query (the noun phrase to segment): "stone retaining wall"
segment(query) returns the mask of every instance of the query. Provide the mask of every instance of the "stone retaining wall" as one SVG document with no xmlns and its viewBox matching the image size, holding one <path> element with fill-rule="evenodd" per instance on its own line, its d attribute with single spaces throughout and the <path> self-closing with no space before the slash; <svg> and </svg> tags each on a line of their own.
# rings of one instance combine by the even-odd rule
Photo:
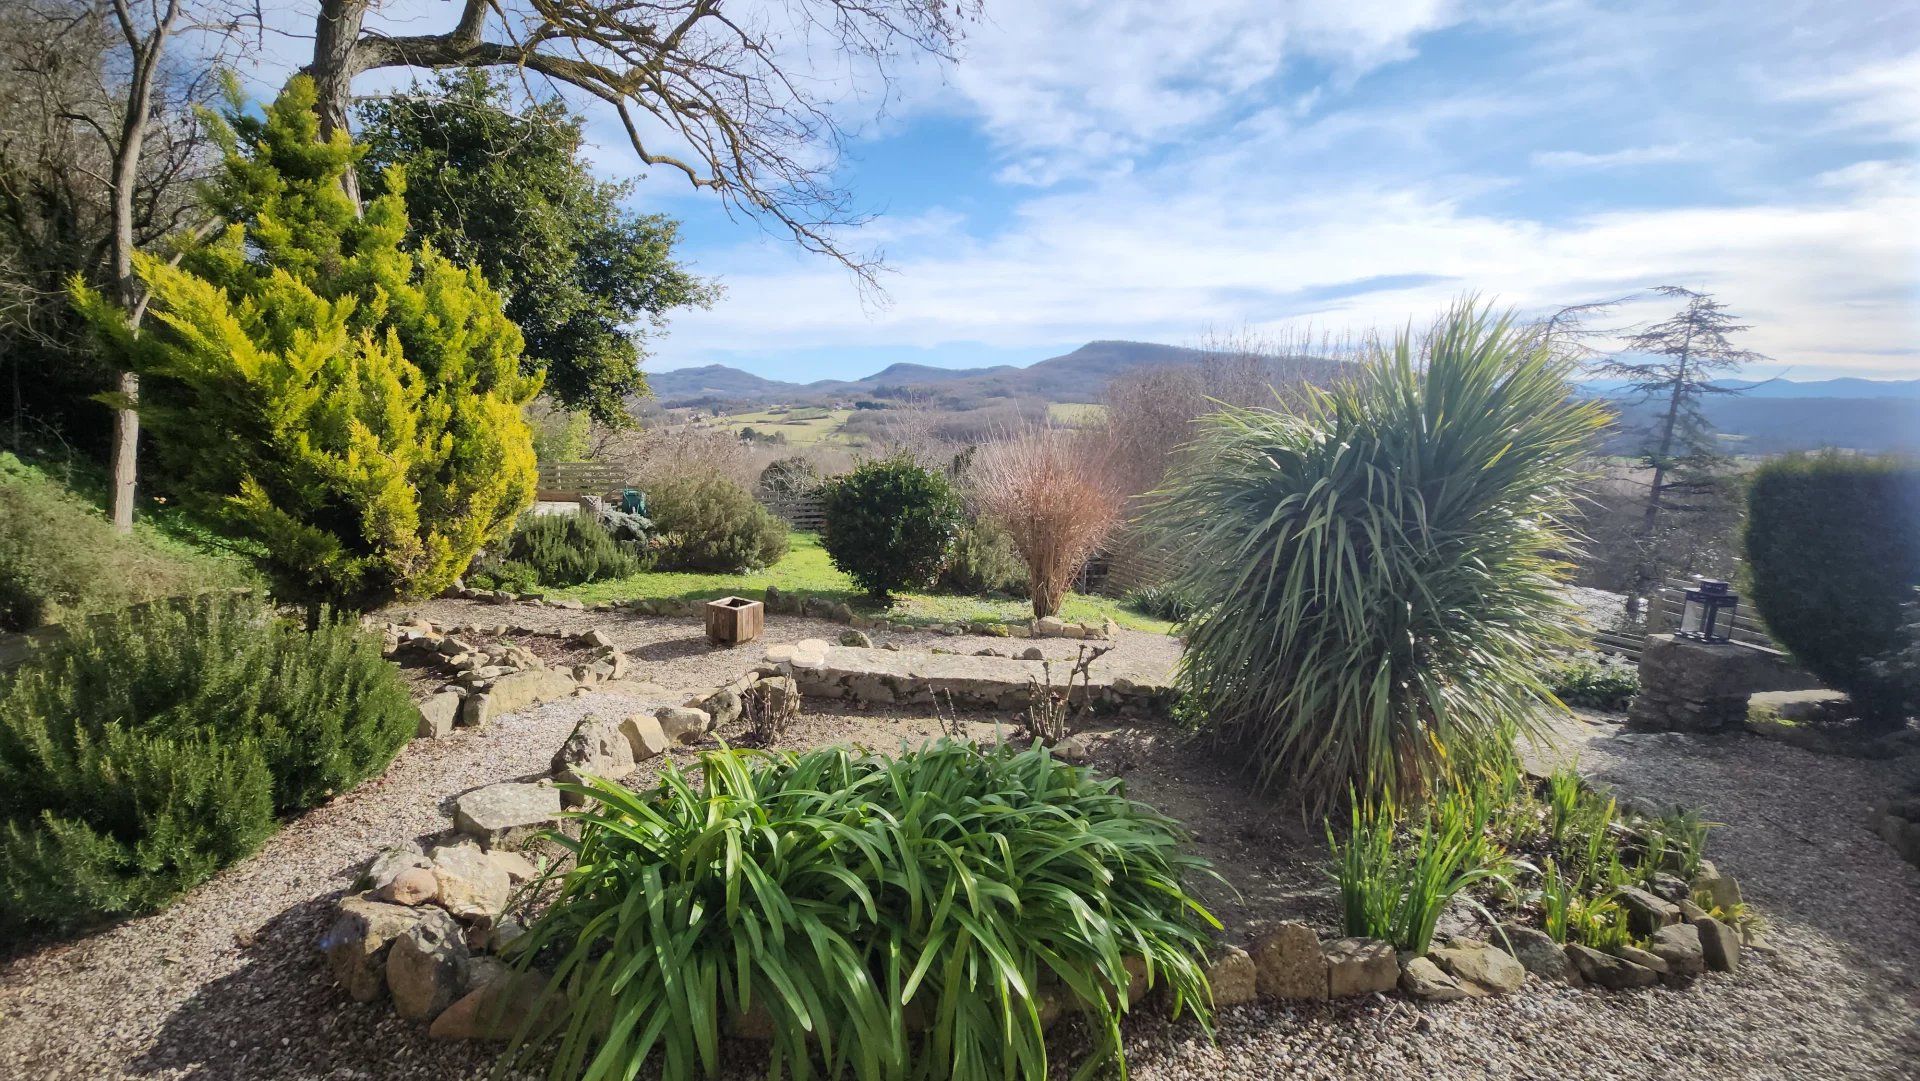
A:
<svg viewBox="0 0 1920 1081">
<path fill-rule="evenodd" d="M 955 707 L 1013 712 L 1029 706 L 1035 685 L 1045 683 L 1050 662 L 1006 657 L 914 652 L 830 644 L 823 640 L 811 639 L 767 649 L 767 663 L 792 674 L 804 696 L 845 700 L 867 705 L 929 706 L 950 701 Z M 1166 673 L 1149 673 L 1101 662 L 1095 662 L 1084 690 L 1076 685 L 1073 697 L 1091 696 L 1093 706 L 1123 713 L 1164 710 L 1175 696 Z M 1063 686 L 1068 665 L 1052 661 L 1051 670 L 1057 689 Z"/>
</svg>

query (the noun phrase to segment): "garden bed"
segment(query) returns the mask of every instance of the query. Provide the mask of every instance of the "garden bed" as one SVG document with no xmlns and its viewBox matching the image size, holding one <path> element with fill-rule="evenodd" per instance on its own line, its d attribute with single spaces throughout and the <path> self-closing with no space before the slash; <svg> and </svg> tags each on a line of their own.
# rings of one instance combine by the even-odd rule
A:
<svg viewBox="0 0 1920 1081">
<path fill-rule="evenodd" d="M 1619 739 L 1608 726 L 1570 723 L 1559 753 L 1628 792 L 1696 802 L 1717 822 L 1713 851 L 1770 921 L 1764 942 L 1738 974 L 1705 976 L 1706 986 L 1606 994 L 1530 982 L 1522 994 L 1429 1006 L 1393 995 L 1322 1001 L 1263 999 L 1221 1013 L 1217 1043 L 1150 1008 L 1125 1024 L 1131 1076 L 1150 1079 L 1393 1076 L 1898 1076 L 1914 1052 L 1917 1013 L 1906 992 L 1920 976 L 1920 946 L 1908 932 L 1920 918 L 1920 875 L 1860 824 L 1866 804 L 1902 790 L 1890 763 L 1818 757 L 1751 737 Z M 483 1078 L 498 1051 L 490 1044 L 438 1041 L 384 1004 L 357 1004 L 333 984 L 314 945 L 331 921 L 336 900 L 375 848 L 430 836 L 449 822 L 445 798 L 487 784 L 537 776 L 580 717 L 649 705 L 591 692 L 497 720 L 491 728 L 411 745 L 385 777 L 298 819 L 263 849 L 162 913 L 69 945 L 30 952 L 0 969 L 0 1073 L 22 1076 Z M 1339 917 L 1321 832 L 1280 801 L 1256 797 L 1212 755 L 1138 722 L 1101 729 L 1136 734 L 1086 740 L 1100 768 L 1125 771 L 1130 793 L 1183 820 L 1228 884 L 1199 884 L 1201 900 L 1248 941 L 1288 920 L 1306 920 L 1331 939 Z M 652 679 L 689 698 L 741 668 L 740 652 L 674 644 L 699 632 L 693 621 L 626 620 L 621 636 Z M 818 704 L 791 725 L 781 747 L 857 742 L 887 748 L 940 735 L 943 723 L 932 714 Z M 744 1040 L 727 1047 L 727 1078 L 764 1076 L 764 1049 Z M 1049 1035 L 1058 1060 L 1072 1059 L 1087 1033 L 1070 1018 Z M 827 632 L 831 623 L 771 622 L 776 640 Z M 992 739 L 996 713 L 961 714 L 965 734 Z M 960 650 L 992 641 L 925 637 Z M 643 763 L 629 783 L 646 784 L 652 768 Z M 685 762 L 691 747 L 663 756 Z"/>
</svg>

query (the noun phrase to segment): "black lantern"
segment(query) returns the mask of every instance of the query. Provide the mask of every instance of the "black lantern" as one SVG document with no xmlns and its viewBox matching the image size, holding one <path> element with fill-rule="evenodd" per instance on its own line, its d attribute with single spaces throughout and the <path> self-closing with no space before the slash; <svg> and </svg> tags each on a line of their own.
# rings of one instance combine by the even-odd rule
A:
<svg viewBox="0 0 1920 1081">
<path fill-rule="evenodd" d="M 1725 581 L 1699 578 L 1694 588 L 1685 591 L 1681 622 L 1675 636 L 1706 642 L 1729 642 L 1738 595 L 1730 591 Z"/>
</svg>

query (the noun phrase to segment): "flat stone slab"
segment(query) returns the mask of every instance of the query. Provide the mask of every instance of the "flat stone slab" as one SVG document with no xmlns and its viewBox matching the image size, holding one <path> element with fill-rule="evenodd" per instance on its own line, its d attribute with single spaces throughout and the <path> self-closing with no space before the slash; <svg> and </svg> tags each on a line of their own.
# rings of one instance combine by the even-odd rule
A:
<svg viewBox="0 0 1920 1081">
<path fill-rule="evenodd" d="M 958 705 L 1004 709 L 1023 708 L 1031 698 L 1031 685 L 1045 680 L 1046 662 L 995 656 L 964 655 L 842 646 L 814 638 L 768 648 L 766 662 L 791 669 L 803 695 L 846 699 L 881 704 L 896 702 L 927 704 L 950 696 Z M 1173 674 L 1165 667 L 1116 660 L 1110 656 L 1097 660 L 1090 669 L 1087 690 L 1099 702 L 1115 705 L 1153 705 L 1169 694 Z M 1072 662 L 1053 660 L 1050 669 L 1055 689 L 1064 688 Z"/>
<path fill-rule="evenodd" d="M 502 782 L 468 792 L 456 798 L 454 812 L 456 830 L 489 846 L 519 840 L 557 822 L 562 812 L 560 791 L 550 786 L 519 782 Z"/>
</svg>

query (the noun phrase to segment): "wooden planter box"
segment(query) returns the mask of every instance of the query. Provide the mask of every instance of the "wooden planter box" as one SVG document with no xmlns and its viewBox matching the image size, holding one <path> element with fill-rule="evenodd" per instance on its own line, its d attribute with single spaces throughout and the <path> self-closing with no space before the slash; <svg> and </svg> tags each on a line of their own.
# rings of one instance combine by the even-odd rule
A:
<svg viewBox="0 0 1920 1081">
<path fill-rule="evenodd" d="M 764 627 L 764 606 L 762 602 L 741 597 L 725 597 L 707 602 L 705 606 L 706 633 L 710 641 L 717 644 L 732 645 L 751 641 L 759 636 Z"/>
</svg>

